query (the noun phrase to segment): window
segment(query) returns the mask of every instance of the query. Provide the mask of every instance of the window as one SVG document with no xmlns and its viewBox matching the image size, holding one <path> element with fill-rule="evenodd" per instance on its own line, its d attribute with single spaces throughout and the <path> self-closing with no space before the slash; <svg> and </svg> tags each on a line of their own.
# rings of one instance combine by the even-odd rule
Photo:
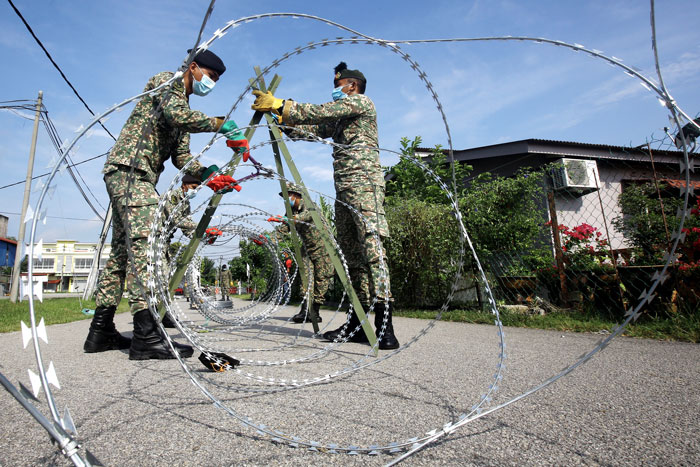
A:
<svg viewBox="0 0 700 467">
<path fill-rule="evenodd" d="M 54 258 L 44 258 L 40 260 L 35 258 L 33 261 L 33 268 L 40 269 L 48 269 L 53 270 L 54 268 Z"/>
<path fill-rule="evenodd" d="M 93 259 L 91 258 L 76 258 L 75 261 L 75 269 L 90 269 L 92 265 Z"/>
</svg>

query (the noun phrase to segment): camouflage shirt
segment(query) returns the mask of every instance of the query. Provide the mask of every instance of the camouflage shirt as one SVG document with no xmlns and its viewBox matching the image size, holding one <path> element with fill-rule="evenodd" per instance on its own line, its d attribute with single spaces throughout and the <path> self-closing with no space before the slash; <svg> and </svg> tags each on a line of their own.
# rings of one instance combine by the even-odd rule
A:
<svg viewBox="0 0 700 467">
<path fill-rule="evenodd" d="M 384 190 L 384 180 L 377 150 L 368 148 L 378 148 L 377 116 L 374 104 L 370 98 L 363 94 L 355 94 L 333 102 L 317 105 L 287 100 L 283 110 L 283 124 L 295 125 L 295 130 L 289 133 L 294 137 L 303 138 L 310 133 L 324 139 L 331 137 L 336 144 L 356 146 L 349 148 L 334 148 L 333 155 L 334 179 L 337 192 L 371 186 Z"/>
<path fill-rule="evenodd" d="M 191 132 L 213 132 L 218 130 L 219 124 L 216 118 L 210 117 L 199 111 L 190 109 L 188 100 L 182 80 L 176 80 L 172 84 L 153 94 L 144 97 L 138 102 L 121 131 L 119 136 L 106 161 L 103 173 L 108 173 L 117 169 L 121 166 L 133 167 L 141 171 L 140 178 L 155 184 L 159 175 L 164 169 L 165 160 L 170 159 L 177 168 L 181 169 L 191 157 L 189 145 Z M 161 72 L 152 77 L 148 82 L 143 92 L 152 90 L 173 77 L 173 72 Z M 196 161 L 187 172 L 198 177 L 204 168 Z M 159 117 L 154 121 L 152 116 L 167 94 L 167 100 L 161 108 Z M 141 139 L 141 151 L 136 149 Z"/>
<path fill-rule="evenodd" d="M 325 254 L 325 247 L 321 236 L 318 232 L 312 218 L 310 211 L 306 209 L 302 200 L 299 210 L 294 213 L 295 229 L 301 240 L 304 254 Z M 290 234 L 290 226 L 286 223 L 281 224 L 275 231 L 280 234 Z M 282 237 L 277 235 L 278 241 L 281 241 Z"/>
<path fill-rule="evenodd" d="M 220 270 L 219 275 L 219 283 L 220 287 L 227 287 L 225 288 L 231 287 L 232 281 L 231 273 L 230 270 L 226 269 L 227 270 Z"/>
<path fill-rule="evenodd" d="M 185 199 L 185 192 L 179 187 L 166 194 L 166 205 L 165 207 L 166 213 L 169 217 L 169 230 L 174 232 L 175 228 L 179 228 L 186 236 L 191 237 L 196 229 L 197 225 L 191 218 L 190 202 Z"/>
</svg>

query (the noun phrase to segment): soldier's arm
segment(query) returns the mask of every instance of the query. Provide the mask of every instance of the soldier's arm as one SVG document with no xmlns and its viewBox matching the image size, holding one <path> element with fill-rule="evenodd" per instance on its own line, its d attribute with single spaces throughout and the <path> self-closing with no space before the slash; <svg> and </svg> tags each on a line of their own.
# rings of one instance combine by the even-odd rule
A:
<svg viewBox="0 0 700 467">
<path fill-rule="evenodd" d="M 176 150 L 171 159 L 174 166 L 180 169 L 193 157 L 190 151 L 190 135 L 186 132 L 182 132 L 178 141 Z M 194 161 L 186 172 L 197 178 L 201 178 L 201 174 L 205 169 L 198 161 Z"/>
<path fill-rule="evenodd" d="M 285 128 L 285 134 L 294 139 L 311 139 L 315 136 L 319 138 L 324 139 L 331 137 L 333 134 L 335 126 L 327 124 L 321 124 L 317 125 L 296 125 L 291 128 Z"/>
<path fill-rule="evenodd" d="M 290 100 L 286 100 L 282 112 L 283 117 L 282 120 L 285 124 L 296 125 L 322 125 L 331 126 L 337 121 L 341 119 L 356 117 L 370 111 L 373 104 L 366 96 L 357 94 L 339 100 L 318 105 L 305 103 L 300 103 Z"/>
<path fill-rule="evenodd" d="M 222 119 L 215 117 L 210 117 L 200 111 L 190 109 L 189 104 L 183 92 L 171 92 L 168 99 L 164 104 L 162 108 L 162 113 L 167 123 L 171 126 L 179 129 L 184 132 L 194 133 L 201 132 L 213 132 L 217 131 L 223 122 Z"/>
</svg>

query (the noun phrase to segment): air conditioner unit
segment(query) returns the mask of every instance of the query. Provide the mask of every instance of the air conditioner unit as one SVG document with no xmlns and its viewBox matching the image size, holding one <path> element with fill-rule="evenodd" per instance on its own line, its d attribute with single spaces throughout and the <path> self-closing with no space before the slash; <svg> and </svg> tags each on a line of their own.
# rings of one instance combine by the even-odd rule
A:
<svg viewBox="0 0 700 467">
<path fill-rule="evenodd" d="M 553 186 L 555 190 L 565 190 L 585 194 L 597 190 L 600 184 L 598 174 L 596 161 L 566 158 L 562 158 L 555 163 L 554 169 L 552 174 L 553 182 Z"/>
</svg>

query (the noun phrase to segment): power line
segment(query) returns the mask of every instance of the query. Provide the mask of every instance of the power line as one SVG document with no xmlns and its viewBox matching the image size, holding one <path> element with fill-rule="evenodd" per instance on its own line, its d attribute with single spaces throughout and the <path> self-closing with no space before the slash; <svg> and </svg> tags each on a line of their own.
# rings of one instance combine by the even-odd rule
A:
<svg viewBox="0 0 700 467">
<path fill-rule="evenodd" d="M 93 222 L 103 222 L 103 220 L 97 219 L 74 218 L 70 217 L 54 216 L 45 216 L 48 218 L 60 219 L 69 220 L 88 221 Z M 8 212 L 4 212 L 0 211 L 0 214 L 7 215 L 16 215 L 18 216 L 22 214 L 20 213 Z"/>
<path fill-rule="evenodd" d="M 93 117 L 95 114 L 65 75 L 43 44 L 36 35 L 21 13 L 13 3 L 12 0 L 7 0 L 34 39 L 44 52 L 55 68 L 57 69 L 61 76 L 81 102 Z M 102 127 L 112 138 L 115 142 L 117 140 L 101 122 L 99 123 Z"/>
<path fill-rule="evenodd" d="M 68 167 L 74 167 L 105 156 L 109 154 L 109 151 L 104 153 L 100 154 L 76 163 L 68 165 Z M 25 179 L 20 181 L 16 182 L 3 186 L 0 186 L 0 190 L 3 189 L 21 184 L 25 183 Z M 33 177 L 32 176 L 32 180 L 50 175 L 51 172 L 47 172 Z"/>
</svg>

